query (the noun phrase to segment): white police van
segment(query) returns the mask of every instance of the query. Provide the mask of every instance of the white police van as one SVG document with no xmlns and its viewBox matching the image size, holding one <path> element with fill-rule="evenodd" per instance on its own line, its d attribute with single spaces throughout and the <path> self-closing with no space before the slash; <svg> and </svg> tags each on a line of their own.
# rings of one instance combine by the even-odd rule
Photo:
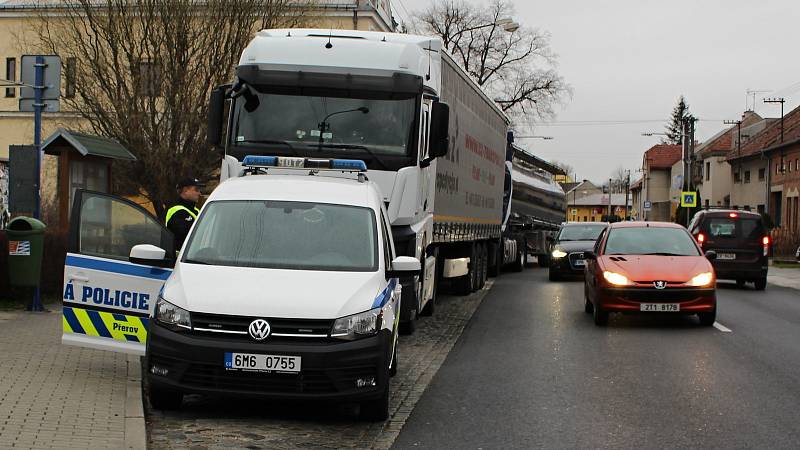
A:
<svg viewBox="0 0 800 450">
<path fill-rule="evenodd" d="M 395 257 L 390 225 L 379 188 L 368 180 L 363 161 L 254 156 L 243 159 L 245 175 L 222 183 L 207 200 L 170 274 L 170 249 L 156 244 L 171 245 L 169 235 L 155 239 L 155 226 L 145 244 L 131 246 L 129 262 L 101 260 L 97 256 L 71 252 L 65 273 L 65 286 L 87 280 L 86 270 L 105 277 L 101 286 L 72 286 L 74 302 L 90 311 L 89 322 L 103 321 L 102 314 L 135 320 L 139 312 L 121 308 L 136 299 L 136 306 L 152 308 L 151 320 L 141 319 L 147 337 L 146 366 L 151 404 L 157 408 L 178 408 L 185 393 L 238 395 L 279 400 L 321 400 L 359 402 L 363 418 L 382 421 L 388 414 L 389 377 L 396 371 L 397 330 L 400 293 L 398 277 L 419 274 L 420 261 L 412 257 Z M 132 347 L 142 342 L 67 332 L 68 321 L 80 327 L 80 320 L 65 315 L 65 342 L 135 352 Z M 91 259 L 92 268 L 70 266 L 78 259 Z M 155 288 L 161 278 L 167 278 L 162 288 Z M 88 222 L 79 218 L 78 229 Z"/>
</svg>

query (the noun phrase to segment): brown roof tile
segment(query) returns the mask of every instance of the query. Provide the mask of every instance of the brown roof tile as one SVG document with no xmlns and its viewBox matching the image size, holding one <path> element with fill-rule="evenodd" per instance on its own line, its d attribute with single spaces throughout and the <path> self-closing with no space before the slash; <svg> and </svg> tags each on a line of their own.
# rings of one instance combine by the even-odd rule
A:
<svg viewBox="0 0 800 450">
<path fill-rule="evenodd" d="M 781 124 L 781 120 L 776 120 L 745 143 L 743 143 L 740 155 L 735 148 L 728 153 L 727 159 L 730 160 L 747 157 L 759 154 L 763 151 L 768 150 L 780 144 Z M 784 125 L 784 135 L 783 142 L 788 143 L 800 139 L 800 106 L 786 114 L 783 121 Z"/>
<path fill-rule="evenodd" d="M 681 159 L 682 153 L 682 149 L 680 145 L 661 144 L 657 144 L 645 152 L 645 158 L 648 162 L 648 166 L 652 169 L 666 169 L 670 168 Z"/>
</svg>

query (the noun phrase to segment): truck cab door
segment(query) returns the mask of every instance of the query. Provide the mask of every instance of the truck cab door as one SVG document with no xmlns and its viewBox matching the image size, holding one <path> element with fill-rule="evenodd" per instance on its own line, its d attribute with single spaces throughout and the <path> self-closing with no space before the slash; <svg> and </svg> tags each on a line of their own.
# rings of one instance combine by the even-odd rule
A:
<svg viewBox="0 0 800 450">
<path fill-rule="evenodd" d="M 164 249 L 168 258 L 175 254 L 173 236 L 157 218 L 140 206 L 125 199 L 102 193 L 77 189 L 72 208 L 67 255 L 64 271 L 62 344 L 142 355 L 144 354 L 151 313 L 164 283 L 171 273 L 174 261 L 165 260 L 162 267 L 131 263 L 129 257 L 132 247 L 139 244 L 150 244 Z"/>
</svg>

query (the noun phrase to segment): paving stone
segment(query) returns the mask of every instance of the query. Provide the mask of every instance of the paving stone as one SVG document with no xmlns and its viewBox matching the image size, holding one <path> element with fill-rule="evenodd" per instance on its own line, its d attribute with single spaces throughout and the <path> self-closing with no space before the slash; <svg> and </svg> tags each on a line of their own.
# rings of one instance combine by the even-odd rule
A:
<svg viewBox="0 0 800 450">
<path fill-rule="evenodd" d="M 349 405 L 310 405 L 274 404 L 266 405 L 262 402 L 188 396 L 181 410 L 176 412 L 156 411 L 146 404 L 146 419 L 149 447 L 160 449 L 252 449 L 256 448 L 307 449 L 336 449 L 389 448 L 402 428 L 414 407 L 490 287 L 491 281 L 484 290 L 465 297 L 441 296 L 434 316 L 421 318 L 414 336 L 400 336 L 398 352 L 399 358 L 398 374 L 392 379 L 390 389 L 390 418 L 382 423 L 366 423 L 358 420 L 356 407 Z"/>
</svg>

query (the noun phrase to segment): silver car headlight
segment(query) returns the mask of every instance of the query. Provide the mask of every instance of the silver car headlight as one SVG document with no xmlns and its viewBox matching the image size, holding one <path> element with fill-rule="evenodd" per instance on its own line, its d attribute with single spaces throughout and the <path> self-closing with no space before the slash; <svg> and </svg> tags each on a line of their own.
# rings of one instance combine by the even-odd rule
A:
<svg viewBox="0 0 800 450">
<path fill-rule="evenodd" d="M 371 310 L 337 319 L 334 323 L 333 328 L 331 333 L 331 337 L 345 340 L 352 340 L 375 335 L 381 329 L 382 323 L 382 308 L 376 308 Z"/>
<path fill-rule="evenodd" d="M 162 297 L 159 296 L 156 306 L 154 316 L 155 320 L 173 329 L 191 329 L 191 320 L 189 311 L 179 307 L 167 301 Z"/>
</svg>

